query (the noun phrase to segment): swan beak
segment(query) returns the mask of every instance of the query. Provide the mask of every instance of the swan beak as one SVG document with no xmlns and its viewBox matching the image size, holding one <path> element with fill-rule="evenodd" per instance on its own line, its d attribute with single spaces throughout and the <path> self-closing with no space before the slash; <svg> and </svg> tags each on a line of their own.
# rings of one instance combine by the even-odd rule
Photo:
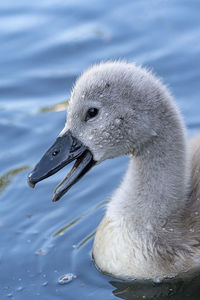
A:
<svg viewBox="0 0 200 300">
<path fill-rule="evenodd" d="M 34 187 L 36 183 L 52 175 L 68 164 L 74 160 L 76 161 L 73 167 L 69 173 L 61 183 L 56 187 L 52 201 L 58 201 L 69 189 L 75 183 L 95 165 L 92 154 L 77 138 L 73 137 L 70 131 L 67 131 L 66 133 L 58 137 L 55 142 L 47 151 L 39 162 L 28 176 L 28 182 L 31 187 Z"/>
</svg>

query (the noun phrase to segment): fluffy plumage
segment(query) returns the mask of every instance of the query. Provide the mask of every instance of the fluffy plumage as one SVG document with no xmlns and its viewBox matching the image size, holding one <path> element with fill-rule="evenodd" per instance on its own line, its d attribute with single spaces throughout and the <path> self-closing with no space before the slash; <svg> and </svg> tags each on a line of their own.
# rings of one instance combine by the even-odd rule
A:
<svg viewBox="0 0 200 300">
<path fill-rule="evenodd" d="M 113 194 L 108 203 L 105 216 L 99 226 L 95 237 L 93 253 L 95 262 L 99 269 L 114 276 L 122 278 L 161 278 L 175 276 L 198 266 L 200 259 L 200 176 L 200 137 L 196 138 L 190 143 L 186 142 L 185 130 L 182 118 L 167 89 L 152 73 L 134 64 L 123 62 L 108 62 L 94 66 L 82 74 L 76 83 L 71 96 L 68 113 L 67 123 L 62 133 L 69 129 L 92 153 L 95 160 L 99 163 L 104 160 L 128 153 L 132 154 L 126 174 L 120 186 Z M 99 111 L 98 115 L 85 123 L 85 114 L 90 107 L 96 107 Z"/>
</svg>

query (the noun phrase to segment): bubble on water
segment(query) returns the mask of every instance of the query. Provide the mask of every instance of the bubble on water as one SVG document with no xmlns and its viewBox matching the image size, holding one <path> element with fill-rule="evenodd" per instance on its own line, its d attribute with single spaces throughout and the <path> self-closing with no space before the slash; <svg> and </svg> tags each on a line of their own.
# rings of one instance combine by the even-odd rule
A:
<svg viewBox="0 0 200 300">
<path fill-rule="evenodd" d="M 190 228 L 189 230 L 190 232 L 194 232 L 195 231 L 194 228 Z"/>
<path fill-rule="evenodd" d="M 13 295 L 12 293 L 8 293 L 10 294 L 6 294 L 8 295 L 6 296 L 10 298 L 14 296 Z"/>
<path fill-rule="evenodd" d="M 47 286 L 48 285 L 48 281 L 46 281 L 42 283 L 42 286 Z"/>
<path fill-rule="evenodd" d="M 85 98 L 85 94 L 82 94 L 81 98 Z"/>
<path fill-rule="evenodd" d="M 18 292 L 19 292 L 23 290 L 25 288 L 21 286 L 20 286 L 16 289 L 17 291 Z"/>
<path fill-rule="evenodd" d="M 89 136 L 88 139 L 91 140 L 92 140 L 93 136 Z"/>
<path fill-rule="evenodd" d="M 173 232 L 175 230 L 173 228 L 169 228 L 169 231 Z"/>
<path fill-rule="evenodd" d="M 70 273 L 69 273 L 67 274 L 66 274 L 62 276 L 58 279 L 58 283 L 61 284 L 61 285 L 70 283 L 73 279 L 76 279 L 76 276 L 74 274 Z"/>
<path fill-rule="evenodd" d="M 103 148 L 103 145 L 99 145 L 100 148 Z"/>
<path fill-rule="evenodd" d="M 42 255 L 46 254 L 46 251 L 42 249 L 40 249 L 36 251 L 35 254 L 38 255 Z"/>
<path fill-rule="evenodd" d="M 102 94 L 98 97 L 103 98 L 103 94 Z"/>
<path fill-rule="evenodd" d="M 113 125 L 111 125 L 110 128 L 113 129 L 116 127 Z"/>
<path fill-rule="evenodd" d="M 198 211 L 197 211 L 193 214 L 198 215 L 199 215 Z"/>
</svg>

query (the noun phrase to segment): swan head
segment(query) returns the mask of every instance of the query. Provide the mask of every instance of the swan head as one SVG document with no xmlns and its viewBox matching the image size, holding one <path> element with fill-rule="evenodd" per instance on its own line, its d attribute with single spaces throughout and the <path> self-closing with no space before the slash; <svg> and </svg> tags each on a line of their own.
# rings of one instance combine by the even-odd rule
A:
<svg viewBox="0 0 200 300">
<path fill-rule="evenodd" d="M 170 98 L 166 89 L 156 77 L 150 72 L 132 63 L 120 62 L 107 62 L 94 66 L 83 73 L 78 79 L 73 89 L 69 103 L 67 115 L 67 121 L 56 142 L 47 152 L 30 175 L 28 181 L 32 186 L 39 181 L 51 175 L 73 160 L 78 159 L 75 166 L 62 183 L 58 186 L 54 200 L 58 200 L 67 190 L 95 164 L 103 161 L 107 159 L 130 153 L 137 156 L 143 151 L 151 141 L 157 137 L 162 126 L 162 115 L 165 114 L 165 107 L 166 97 Z"/>
<path fill-rule="evenodd" d="M 96 65 L 85 72 L 78 79 L 72 91 L 68 109 L 67 121 L 65 127 L 61 133 L 62 134 L 68 130 L 86 146 L 92 153 L 94 160 L 99 163 L 106 159 L 129 153 L 139 154 L 145 144 L 157 135 L 159 124 L 158 108 L 161 104 L 161 98 L 166 91 L 157 78 L 143 68 L 139 67 L 132 63 L 118 62 L 108 62 Z"/>
</svg>

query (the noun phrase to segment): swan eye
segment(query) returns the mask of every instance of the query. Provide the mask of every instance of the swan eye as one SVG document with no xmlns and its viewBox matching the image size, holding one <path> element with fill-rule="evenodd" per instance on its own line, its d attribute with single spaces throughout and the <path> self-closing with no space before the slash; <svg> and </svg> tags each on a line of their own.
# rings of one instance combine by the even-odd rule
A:
<svg viewBox="0 0 200 300">
<path fill-rule="evenodd" d="M 56 156 L 60 151 L 61 150 L 55 150 L 52 154 L 52 156 Z"/>
<path fill-rule="evenodd" d="M 98 113 L 98 109 L 96 108 L 89 108 L 86 114 L 85 121 L 89 121 L 88 120 L 95 117 Z"/>
</svg>

